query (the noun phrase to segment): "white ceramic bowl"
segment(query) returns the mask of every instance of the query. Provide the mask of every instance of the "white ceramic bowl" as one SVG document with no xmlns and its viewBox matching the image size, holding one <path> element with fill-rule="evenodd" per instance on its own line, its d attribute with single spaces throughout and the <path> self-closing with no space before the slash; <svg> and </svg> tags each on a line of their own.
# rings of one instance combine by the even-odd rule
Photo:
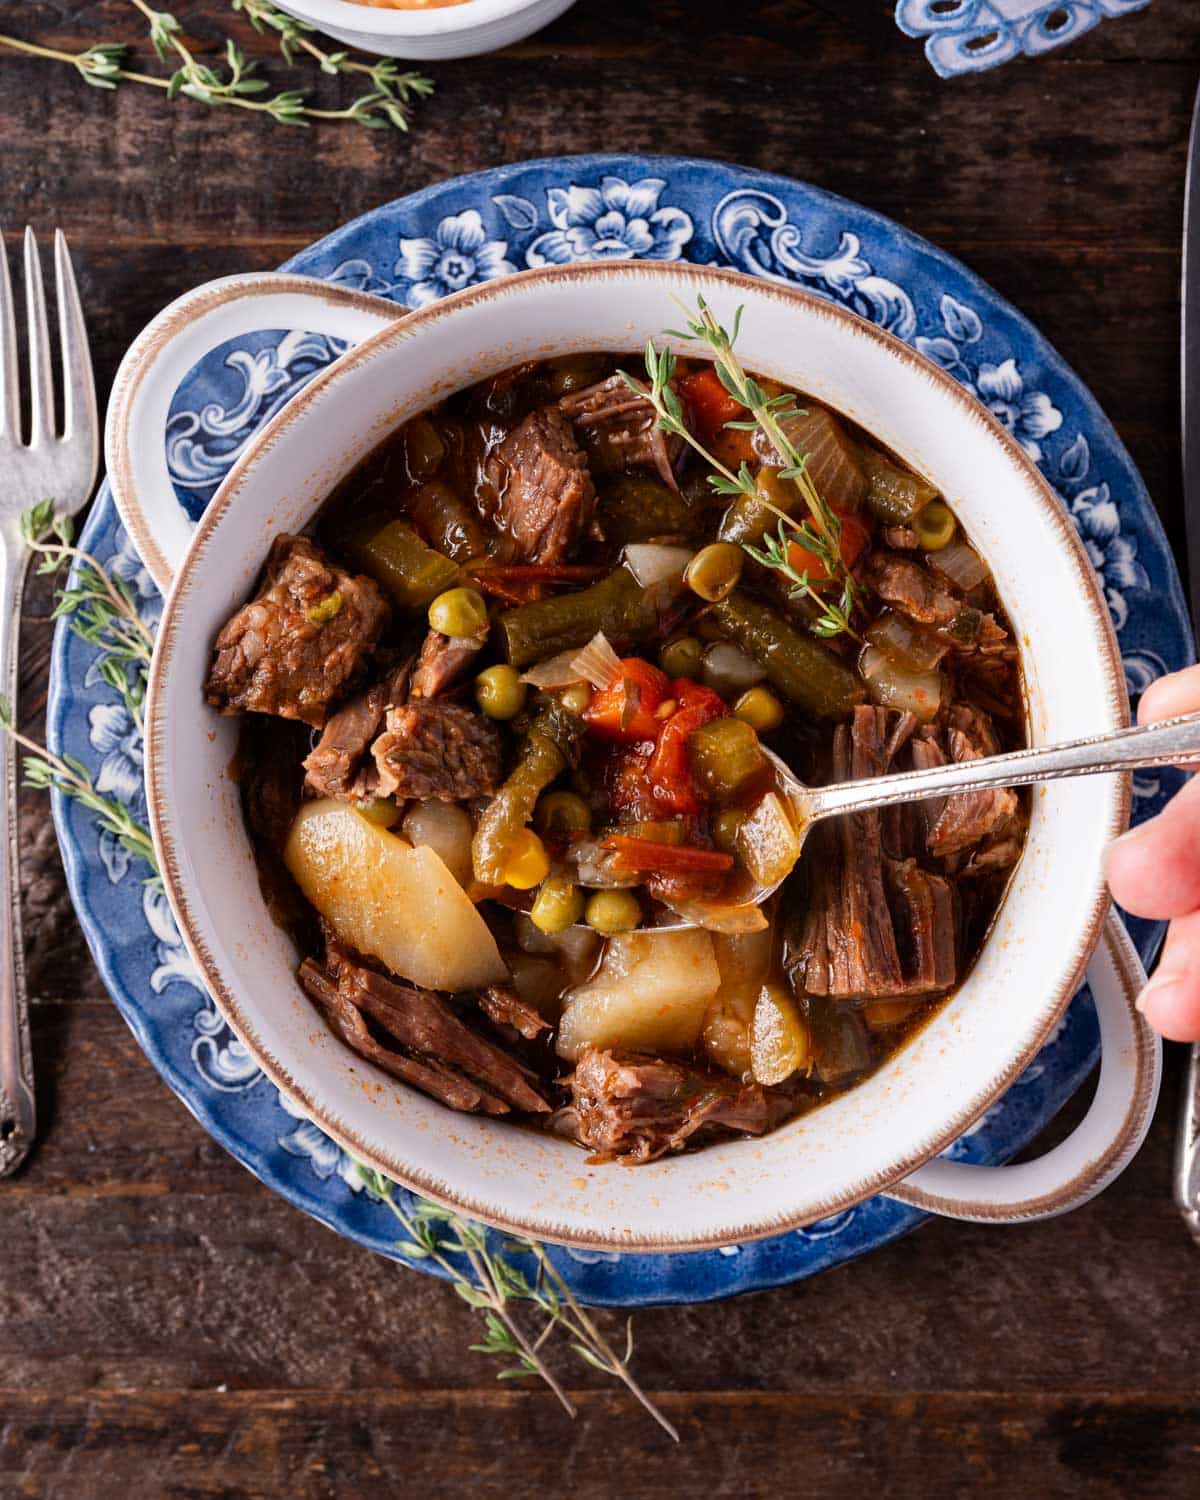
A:
<svg viewBox="0 0 1200 1500">
<path fill-rule="evenodd" d="M 350 0 L 281 0 L 280 8 L 342 42 L 368 52 L 414 60 L 454 59 L 494 51 L 526 38 L 568 10 L 575 0 L 466 0 L 461 4 L 424 9 L 394 9 L 357 4 Z"/>
<path fill-rule="evenodd" d="M 1127 721 L 1123 674 L 1106 607 L 1069 519 L 1018 444 L 945 373 L 857 316 L 796 291 L 716 270 L 646 262 L 541 270 L 476 286 L 373 335 L 310 384 L 255 438 L 211 504 L 183 562 L 161 626 L 148 707 L 148 793 L 159 860 L 181 931 L 226 1018 L 270 1077 L 338 1142 L 400 1181 L 483 1219 L 554 1241 L 628 1249 L 676 1250 L 744 1241 L 814 1221 L 895 1184 L 962 1134 L 1028 1063 L 1062 1013 L 1094 948 L 1107 907 L 1101 855 L 1128 819 L 1128 782 L 1116 776 L 1052 783 L 1034 790 L 1028 845 L 994 929 L 967 980 L 919 1036 L 858 1089 L 761 1140 L 739 1140 L 632 1170 L 588 1166 L 579 1148 L 542 1134 L 448 1111 L 370 1067 L 331 1036 L 294 981 L 295 949 L 265 912 L 230 766 L 238 728 L 204 706 L 202 691 L 215 632 L 250 592 L 273 536 L 305 527 L 336 482 L 398 424 L 446 394 L 523 360 L 583 349 L 634 350 L 679 318 L 672 294 L 690 303 L 701 291 L 725 323 L 744 306 L 739 352 L 749 368 L 794 384 L 856 420 L 923 472 L 946 494 L 991 564 L 1020 645 L 1035 743 L 1112 729 Z M 1140 1115 L 1091 1154 L 1092 1186 L 1137 1144 L 1153 1082 L 1150 1045 L 1127 1025 L 1124 1057 Z M 1041 1195 L 1053 1212 L 1087 1195 L 1075 1181 L 1073 1199 L 1057 1185 Z M 1126 954 L 1121 1004 L 1128 1008 L 1132 974 Z M 985 1205 L 956 1211 L 996 1217 Z"/>
</svg>

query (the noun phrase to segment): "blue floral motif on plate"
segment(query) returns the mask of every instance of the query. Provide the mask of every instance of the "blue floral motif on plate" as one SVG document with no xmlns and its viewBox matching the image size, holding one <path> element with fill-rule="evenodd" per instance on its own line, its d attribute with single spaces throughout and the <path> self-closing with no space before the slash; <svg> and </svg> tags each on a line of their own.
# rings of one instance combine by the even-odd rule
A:
<svg viewBox="0 0 1200 1500">
<path fill-rule="evenodd" d="M 1191 661 L 1191 639 L 1174 564 L 1149 498 L 1119 439 L 1084 386 L 1029 324 L 964 266 L 901 227 L 847 200 L 791 180 L 694 160 L 603 156 L 529 162 L 445 182 L 367 214 L 299 254 L 286 267 L 415 305 L 519 268 L 612 258 L 682 259 L 730 267 L 814 292 L 890 329 L 956 376 L 1013 432 L 1059 493 L 1101 575 L 1134 695 L 1158 675 Z M 153 1064 L 211 1134 L 269 1186 L 326 1224 L 368 1247 L 395 1256 L 393 1220 L 361 1186 L 345 1153 L 270 1088 L 198 983 L 164 898 L 78 805 L 55 798 L 55 815 L 73 900 L 105 982 Z M 593 1304 L 630 1306 L 709 1300 L 797 1280 L 885 1244 L 923 1221 L 920 1213 L 880 1197 L 801 1231 L 718 1251 L 658 1256 L 552 1251 L 578 1296 Z M 164 443 L 180 503 L 195 518 L 253 431 L 341 349 L 304 330 L 266 330 L 210 352 L 182 382 L 171 403 Z M 53 749 L 80 757 L 104 788 L 144 816 L 141 737 L 96 669 L 95 652 L 60 624 L 55 642 L 47 737 Z M 1094 1010 L 1084 989 L 1027 1073 L 948 1153 L 976 1163 L 1002 1162 L 1032 1138 L 1095 1066 L 1098 1041 Z M 121 527 L 106 486 L 86 525 L 85 544 L 131 583 L 147 619 L 156 623 L 162 603 Z M 1174 772 L 1141 776 L 1135 784 L 1135 818 L 1151 815 L 1178 782 Z M 1149 961 L 1161 934 L 1153 924 L 1129 923 L 1143 957 Z"/>
</svg>

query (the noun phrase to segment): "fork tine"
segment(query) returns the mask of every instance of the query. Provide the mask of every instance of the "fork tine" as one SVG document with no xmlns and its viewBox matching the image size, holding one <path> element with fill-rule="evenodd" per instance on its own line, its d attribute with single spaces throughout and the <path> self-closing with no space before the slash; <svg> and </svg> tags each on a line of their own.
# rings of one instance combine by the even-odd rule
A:
<svg viewBox="0 0 1200 1500">
<path fill-rule="evenodd" d="M 12 287 L 3 236 L 0 232 L 0 439 L 17 445 L 21 440 L 17 344 Z"/>
<path fill-rule="evenodd" d="M 59 323 L 64 386 L 63 440 L 77 440 L 81 445 L 94 443 L 97 430 L 97 414 L 95 388 L 90 351 L 79 295 L 67 241 L 61 230 L 55 230 L 55 260 Z"/>
<path fill-rule="evenodd" d="M 35 447 L 55 436 L 55 412 L 48 326 L 44 290 L 37 242 L 31 227 L 25 230 L 24 257 L 31 411 L 30 446 Z"/>
</svg>

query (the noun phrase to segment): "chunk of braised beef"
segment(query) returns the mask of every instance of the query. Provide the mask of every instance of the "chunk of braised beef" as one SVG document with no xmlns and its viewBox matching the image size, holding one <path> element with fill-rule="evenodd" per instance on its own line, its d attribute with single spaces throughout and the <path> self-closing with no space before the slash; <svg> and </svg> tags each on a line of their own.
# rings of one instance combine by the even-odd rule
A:
<svg viewBox="0 0 1200 1500">
<path fill-rule="evenodd" d="M 250 711 L 297 719 L 319 728 L 325 723 L 329 707 L 360 674 L 387 621 L 389 609 L 375 581 L 364 575 L 354 575 L 329 560 L 309 538 L 282 534 L 273 543 L 259 594 L 235 613 L 217 636 L 206 691 L 207 701 L 225 715 Z"/>
<path fill-rule="evenodd" d="M 966 853 L 1002 832 L 1007 832 L 1018 814 L 1019 804 L 1016 793 L 1007 787 L 955 794 L 949 797 L 929 832 L 928 846 L 931 853 L 942 858 Z M 990 718 L 981 710 L 963 703 L 952 705 L 948 713 L 947 742 L 950 760 L 958 764 L 998 753 L 999 746 Z"/>
<path fill-rule="evenodd" d="M 458 705 L 421 700 L 387 709 L 384 732 L 374 742 L 372 751 L 378 775 L 376 795 L 427 800 L 461 801 L 495 793 L 501 778 L 501 738 L 497 728 L 475 712 Z"/>
<path fill-rule="evenodd" d="M 318 742 L 304 761 L 306 789 L 313 795 L 355 801 L 379 795 L 379 771 L 370 753 L 371 746 L 383 728 L 388 707 L 405 702 L 411 664 L 405 663 L 360 693 L 329 718 Z"/>
<path fill-rule="evenodd" d="M 591 1150 L 595 1161 L 615 1160 L 627 1165 L 643 1164 L 682 1147 L 701 1134 L 720 1130 L 757 1136 L 774 1127 L 790 1109 L 790 1099 L 756 1084 L 739 1085 L 730 1078 L 670 1060 L 634 1053 L 589 1048 L 582 1054 L 569 1081 L 573 1099 L 571 1111 L 564 1112 L 581 1143 Z"/>
<path fill-rule="evenodd" d="M 462 1072 L 513 1109 L 534 1113 L 548 1113 L 551 1106 L 537 1087 L 536 1076 L 494 1042 L 487 1040 L 465 1024 L 441 995 L 393 980 L 352 958 L 335 942 L 326 943 L 326 970 L 340 997 L 377 1024 L 389 1037 L 420 1057 Z"/>
<path fill-rule="evenodd" d="M 913 559 L 881 549 L 871 552 L 864 569 L 865 580 L 882 599 L 918 623 L 939 626 L 949 625 L 964 609 L 964 600 Z"/>
<path fill-rule="evenodd" d="M 580 449 L 571 423 L 558 407 L 551 405 L 532 412 L 496 447 L 488 462 L 488 478 L 498 497 L 497 522 L 514 542 L 522 560 L 534 562 L 561 562 L 571 553 L 582 531 L 591 521 L 596 495 L 584 453 Z"/>
<path fill-rule="evenodd" d="M 945 991 L 953 986 L 957 975 L 957 926 L 954 888 L 945 877 L 927 871 L 912 858 L 902 861 L 887 860 L 885 868 L 900 959 L 910 993 Z"/>
<path fill-rule="evenodd" d="M 664 433 L 658 428 L 655 409 L 647 398 L 631 390 L 617 373 L 598 383 L 560 398 L 559 408 L 570 420 L 585 446 L 595 474 L 612 475 L 632 466 L 652 469 L 672 489 L 678 489 L 675 471 L 685 445 L 682 438 Z"/>
<path fill-rule="evenodd" d="M 412 677 L 411 696 L 415 699 L 436 699 L 457 684 L 469 669 L 487 642 L 487 629 L 472 637 L 450 637 L 431 629 L 425 636 Z"/>
<path fill-rule="evenodd" d="M 393 1076 L 421 1090 L 454 1110 L 499 1115 L 509 1113 L 509 1106 L 505 1100 L 456 1070 L 435 1060 L 414 1058 L 386 1046 L 373 1035 L 364 1014 L 343 991 L 327 971 L 312 958 L 306 958 L 300 966 L 298 976 L 302 987 L 324 1015 L 334 1033 L 355 1052 Z"/>
</svg>

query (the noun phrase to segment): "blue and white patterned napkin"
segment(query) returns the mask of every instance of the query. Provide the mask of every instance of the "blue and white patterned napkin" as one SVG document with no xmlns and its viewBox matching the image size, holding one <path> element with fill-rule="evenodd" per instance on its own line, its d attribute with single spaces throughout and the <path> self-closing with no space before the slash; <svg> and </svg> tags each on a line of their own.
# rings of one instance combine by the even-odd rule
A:
<svg viewBox="0 0 1200 1500">
<path fill-rule="evenodd" d="M 925 53 L 936 72 L 945 77 L 989 69 L 1020 55 L 1035 56 L 1074 40 L 1106 18 L 1121 16 L 1144 8 L 1151 0 L 896 0 L 896 21 L 902 31 L 911 36 L 925 39 Z"/>
</svg>

